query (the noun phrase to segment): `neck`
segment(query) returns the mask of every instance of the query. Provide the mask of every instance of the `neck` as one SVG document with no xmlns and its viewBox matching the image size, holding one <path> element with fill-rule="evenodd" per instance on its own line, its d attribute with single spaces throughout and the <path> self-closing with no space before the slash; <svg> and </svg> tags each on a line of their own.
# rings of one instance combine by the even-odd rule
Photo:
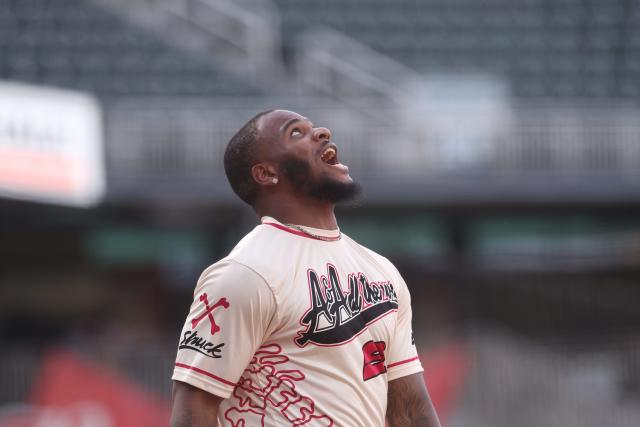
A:
<svg viewBox="0 0 640 427">
<path fill-rule="evenodd" d="M 334 210 L 335 204 L 307 198 L 303 199 L 298 198 L 294 199 L 287 197 L 282 197 L 275 200 L 272 198 L 268 202 L 258 203 L 256 206 L 256 211 L 259 216 L 269 216 L 284 224 L 293 224 L 311 227 L 320 229 L 333 230 L 338 228 Z"/>
</svg>

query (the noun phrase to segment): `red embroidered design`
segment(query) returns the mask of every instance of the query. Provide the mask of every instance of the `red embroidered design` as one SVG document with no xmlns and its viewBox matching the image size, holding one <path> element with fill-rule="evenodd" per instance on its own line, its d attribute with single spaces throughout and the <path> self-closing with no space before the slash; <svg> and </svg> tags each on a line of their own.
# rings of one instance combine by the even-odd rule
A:
<svg viewBox="0 0 640 427">
<path fill-rule="evenodd" d="M 264 426 L 268 406 L 277 410 L 271 409 L 268 419 L 272 419 L 272 415 L 278 413 L 283 417 L 277 420 L 277 425 L 295 427 L 304 426 L 313 421 L 315 426 L 330 427 L 334 425 L 332 420 L 328 416 L 315 414 L 315 402 L 309 397 L 299 394 L 296 390 L 296 383 L 305 379 L 304 373 L 299 370 L 291 370 L 281 369 L 283 364 L 289 361 L 288 357 L 281 354 L 282 348 L 276 344 L 264 345 L 258 349 L 237 385 L 230 400 L 234 400 L 236 405 L 225 411 L 225 419 L 230 422 L 232 427 L 243 427 Z"/>
<path fill-rule="evenodd" d="M 216 323 L 212 314 L 213 310 L 219 307 L 223 307 L 225 309 L 229 308 L 230 305 L 226 298 L 221 298 L 212 306 L 209 305 L 208 297 L 206 293 L 203 293 L 198 299 L 205 304 L 206 310 L 200 316 L 196 317 L 191 321 L 192 329 L 195 329 L 198 324 L 206 317 L 208 317 L 210 321 L 211 325 L 211 334 L 212 336 L 219 331 L 220 331 L 220 327 Z"/>
</svg>

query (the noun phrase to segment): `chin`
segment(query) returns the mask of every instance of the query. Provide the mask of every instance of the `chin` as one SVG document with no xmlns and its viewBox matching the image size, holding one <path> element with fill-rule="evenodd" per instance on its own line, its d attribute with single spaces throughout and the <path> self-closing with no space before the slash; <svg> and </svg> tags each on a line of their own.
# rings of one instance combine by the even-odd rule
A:
<svg viewBox="0 0 640 427">
<path fill-rule="evenodd" d="M 327 179 L 316 183 L 309 193 L 318 199 L 334 203 L 348 202 L 357 198 L 361 193 L 361 186 L 348 175 L 338 180 L 334 179 Z"/>
<path fill-rule="evenodd" d="M 338 178 L 336 181 L 343 183 L 353 183 L 354 181 L 354 179 L 348 174 Z"/>
</svg>

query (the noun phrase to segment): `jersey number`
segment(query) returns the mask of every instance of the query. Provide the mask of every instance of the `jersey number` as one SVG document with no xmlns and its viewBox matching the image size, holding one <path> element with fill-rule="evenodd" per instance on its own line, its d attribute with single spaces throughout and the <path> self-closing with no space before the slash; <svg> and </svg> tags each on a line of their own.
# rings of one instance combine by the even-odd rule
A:
<svg viewBox="0 0 640 427">
<path fill-rule="evenodd" d="M 379 375 L 387 372 L 387 368 L 385 364 L 385 359 L 384 352 L 386 348 L 386 345 L 384 341 L 373 341 L 371 340 L 364 344 L 363 349 L 364 360 L 363 375 L 363 380 L 366 381 Z"/>
</svg>

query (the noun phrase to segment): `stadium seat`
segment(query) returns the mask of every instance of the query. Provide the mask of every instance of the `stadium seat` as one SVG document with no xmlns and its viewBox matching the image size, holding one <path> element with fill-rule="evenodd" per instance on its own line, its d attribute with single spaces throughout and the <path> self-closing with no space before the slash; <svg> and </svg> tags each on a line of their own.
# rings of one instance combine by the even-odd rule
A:
<svg viewBox="0 0 640 427">
<path fill-rule="evenodd" d="M 105 97 L 127 95 L 188 95 L 261 94 L 260 90 L 250 84 L 238 82 L 236 78 L 223 72 L 213 59 L 202 60 L 168 45 L 157 37 L 133 26 L 107 11 L 81 0 L 7 0 L 0 3 L 0 78 L 89 90 Z"/>
<path fill-rule="evenodd" d="M 620 77 L 620 69 L 615 65 L 623 59 L 640 56 L 640 7 L 626 4 L 625 0 L 611 0 L 600 2 L 581 0 L 521 0 L 517 1 L 497 0 L 479 2 L 475 0 L 399 0 L 392 2 L 381 0 L 357 0 L 346 4 L 336 0 L 275 0 L 282 14 L 282 26 L 287 50 L 293 50 L 297 35 L 306 30 L 308 20 L 312 18 L 314 24 L 332 27 L 419 71 L 452 67 L 481 71 L 509 70 L 510 83 L 515 86 L 514 93 L 520 96 L 566 96 L 607 97 L 616 95 L 621 86 L 614 84 Z M 579 71 L 562 57 L 575 59 L 584 74 L 584 85 L 563 80 L 556 85 L 557 78 L 565 79 Z M 639 92 L 631 86 L 640 86 L 640 78 L 635 83 L 625 80 L 624 90 L 629 90 L 629 94 Z M 627 36 L 621 37 L 622 26 Z"/>
</svg>

